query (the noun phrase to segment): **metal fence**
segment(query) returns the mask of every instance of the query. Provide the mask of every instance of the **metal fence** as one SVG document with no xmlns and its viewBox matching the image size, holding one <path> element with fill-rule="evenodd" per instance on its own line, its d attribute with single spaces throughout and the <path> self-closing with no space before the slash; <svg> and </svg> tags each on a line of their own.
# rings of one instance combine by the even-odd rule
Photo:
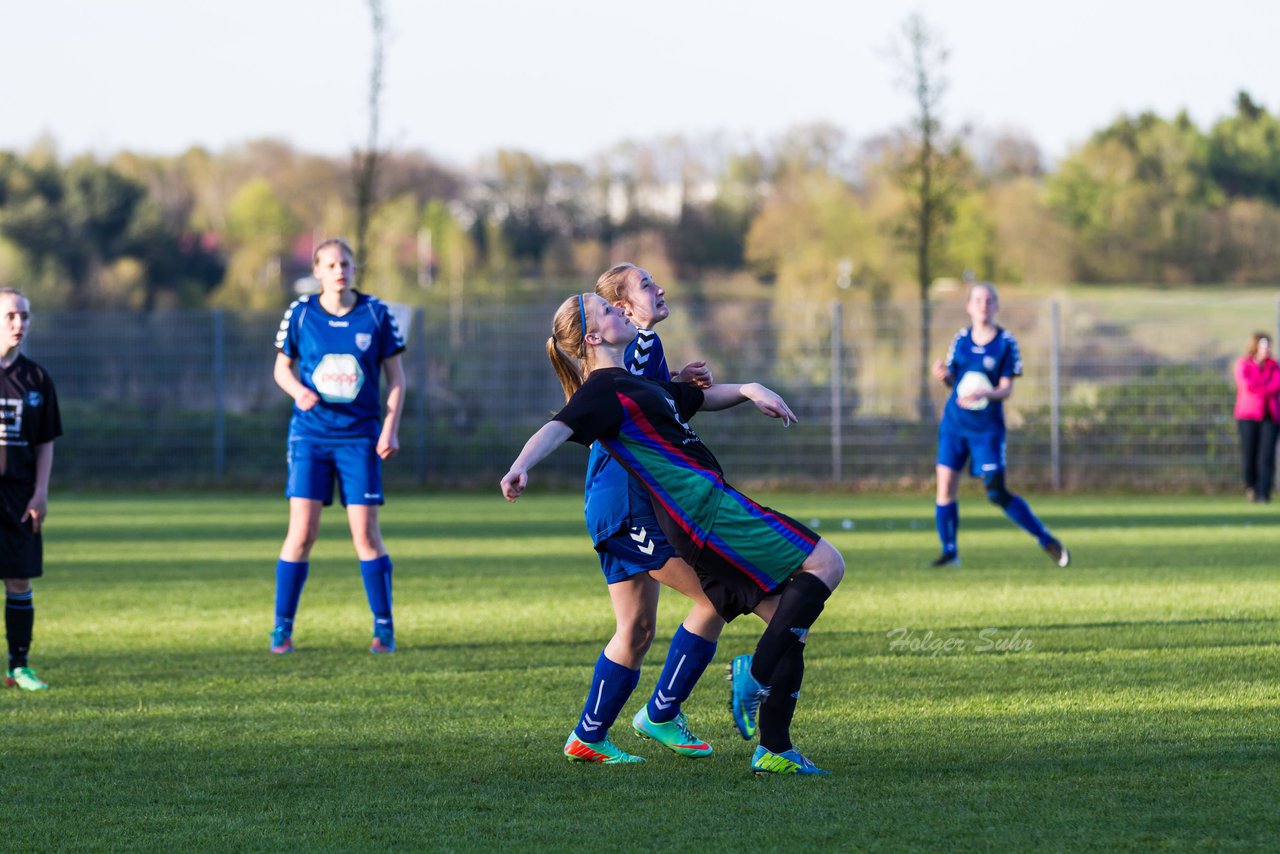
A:
<svg viewBox="0 0 1280 854">
<path fill-rule="evenodd" d="M 1238 476 L 1231 367 L 1254 329 L 1273 330 L 1280 322 L 1280 301 L 1272 294 L 1226 292 L 1212 298 L 1136 290 L 1034 300 L 1004 295 L 998 320 L 1020 340 L 1025 372 L 1007 406 L 1011 482 L 1038 488 L 1233 488 Z M 282 486 L 289 401 L 272 382 L 273 343 L 280 315 L 213 311 L 126 313 L 38 311 L 26 351 L 52 372 L 63 408 L 65 436 L 58 443 L 56 478 L 59 484 Z M 794 484 L 916 486 L 932 480 L 936 426 L 919 401 L 919 304 L 860 299 L 819 303 L 729 301 L 680 306 L 660 330 L 672 368 L 705 357 L 720 381 L 760 380 L 784 395 L 802 422 L 787 431 L 749 407 L 699 416 L 695 424 L 734 481 Z M 390 484 L 494 486 L 526 437 L 562 404 L 562 396 L 543 352 L 556 299 L 532 308 L 470 307 L 461 316 L 414 311 L 405 362 L 409 393 L 399 456 L 384 468 Z M 935 301 L 931 355 L 940 358 L 965 319 L 958 293 Z M 561 450 L 539 468 L 540 479 L 568 484 L 580 483 L 585 450 Z M 945 389 L 933 382 L 929 404 L 940 412 Z"/>
</svg>

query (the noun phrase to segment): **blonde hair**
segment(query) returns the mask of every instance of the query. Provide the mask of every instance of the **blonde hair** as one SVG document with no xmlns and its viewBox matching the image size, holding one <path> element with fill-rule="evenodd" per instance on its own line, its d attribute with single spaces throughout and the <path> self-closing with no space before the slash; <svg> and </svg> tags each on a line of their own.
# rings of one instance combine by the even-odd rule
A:
<svg viewBox="0 0 1280 854">
<path fill-rule="evenodd" d="M 355 254 L 350 244 L 345 239 L 333 237 L 335 238 L 329 238 L 317 245 L 313 252 L 313 267 L 319 263 L 319 255 L 322 250 L 332 246 L 340 247 L 348 256 L 354 260 Z"/>
<path fill-rule="evenodd" d="M 978 281 L 969 285 L 966 296 L 966 305 L 972 298 L 975 290 L 981 288 L 986 289 L 997 304 L 999 303 L 999 296 L 994 284 L 987 281 Z"/>
<path fill-rule="evenodd" d="M 546 343 L 546 351 L 563 389 L 567 401 L 582 386 L 586 375 L 586 349 L 585 336 L 591 329 L 587 309 L 587 299 L 594 294 L 583 293 L 569 298 L 563 302 L 554 315 L 551 336 Z"/>
<path fill-rule="evenodd" d="M 612 267 L 600 276 L 595 285 L 595 293 L 611 305 L 626 301 L 624 294 L 631 272 L 641 270 L 637 265 L 630 263 L 621 263 Z"/>
</svg>

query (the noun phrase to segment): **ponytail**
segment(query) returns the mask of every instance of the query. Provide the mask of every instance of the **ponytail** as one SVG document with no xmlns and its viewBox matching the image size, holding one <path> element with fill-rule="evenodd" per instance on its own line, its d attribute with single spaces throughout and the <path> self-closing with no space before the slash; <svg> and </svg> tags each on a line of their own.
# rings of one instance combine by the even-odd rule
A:
<svg viewBox="0 0 1280 854">
<path fill-rule="evenodd" d="M 585 300 L 591 294 L 579 294 L 566 300 L 558 309 L 553 320 L 552 336 L 547 340 L 546 351 L 564 391 L 566 401 L 582 386 L 586 373 L 586 354 L 585 335 L 587 331 Z"/>
</svg>

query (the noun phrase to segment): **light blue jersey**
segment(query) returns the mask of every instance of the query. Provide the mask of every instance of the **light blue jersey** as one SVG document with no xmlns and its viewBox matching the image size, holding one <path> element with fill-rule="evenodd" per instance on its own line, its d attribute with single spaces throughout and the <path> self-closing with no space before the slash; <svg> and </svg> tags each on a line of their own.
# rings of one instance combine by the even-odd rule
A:
<svg viewBox="0 0 1280 854">
<path fill-rule="evenodd" d="M 631 518 L 652 516 L 653 512 L 647 491 L 636 481 L 596 442 L 591 446 L 584 490 L 584 512 L 588 529 L 594 544 L 602 543 L 619 531 L 629 527 Z M 671 377 L 661 341 L 652 329 L 639 329 L 636 338 L 625 352 L 625 365 L 632 375 L 669 381 Z"/>
<path fill-rule="evenodd" d="M 1022 363 L 1017 342 L 1009 332 L 998 326 L 992 341 L 984 345 L 976 344 L 972 338 L 972 327 L 960 329 L 954 338 L 947 355 L 946 366 L 952 381 L 952 390 L 946 402 L 939 433 L 978 434 L 992 432 L 1003 433 L 1005 426 L 1002 401 L 990 401 L 988 406 L 979 410 L 965 410 L 958 405 L 956 388 L 961 377 L 972 370 L 985 374 L 993 387 L 997 387 L 1002 377 L 1017 377 L 1022 375 Z"/>
<path fill-rule="evenodd" d="M 332 315 L 321 306 L 318 295 L 307 295 L 294 302 L 284 314 L 276 340 L 276 349 L 297 362 L 301 382 L 320 396 L 320 402 L 306 412 L 294 406 L 288 439 L 336 440 L 366 438 L 377 439 L 381 429 L 380 367 L 382 362 L 404 351 L 405 343 L 387 306 L 374 297 L 357 292 L 354 307 L 341 317 Z"/>
</svg>

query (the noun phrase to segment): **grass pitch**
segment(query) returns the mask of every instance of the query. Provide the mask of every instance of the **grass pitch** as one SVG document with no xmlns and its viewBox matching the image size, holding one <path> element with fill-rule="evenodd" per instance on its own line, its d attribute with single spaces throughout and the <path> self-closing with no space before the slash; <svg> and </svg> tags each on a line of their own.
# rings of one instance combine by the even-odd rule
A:
<svg viewBox="0 0 1280 854">
<path fill-rule="evenodd" d="M 283 500 L 265 496 L 57 496 L 47 527 L 46 576 L 36 584 L 37 628 L 32 662 L 54 688 L 40 695 L 4 690 L 0 793 L 11 826 L 1 847 L 26 850 L 812 851 L 816 850 L 1267 849 L 1280 837 L 1278 691 L 1280 511 L 1223 498 L 1031 498 L 1032 505 L 1073 551 L 1074 565 L 1061 571 L 977 494 L 962 495 L 962 568 L 923 570 L 937 551 L 929 497 L 761 495 L 803 521 L 812 520 L 845 554 L 850 570 L 811 636 L 805 689 L 793 732 L 802 751 L 833 773 L 826 779 L 756 779 L 726 711 L 722 664 L 752 648 L 760 623 L 745 617 L 727 628 L 713 666 L 686 706 L 695 730 L 716 747 L 709 760 L 680 759 L 629 733 L 629 717 L 648 696 L 683 608 L 678 595 L 664 594 L 658 641 L 613 738 L 650 761 L 629 767 L 571 766 L 559 753 L 583 701 L 591 665 L 614 626 L 605 591 L 582 527 L 578 496 L 531 495 L 511 507 L 493 495 L 392 496 L 383 527 L 396 566 L 397 654 L 369 655 L 369 616 L 340 510 L 328 510 L 299 615 L 294 656 L 268 656 L 274 560 L 287 518 Z"/>
</svg>

